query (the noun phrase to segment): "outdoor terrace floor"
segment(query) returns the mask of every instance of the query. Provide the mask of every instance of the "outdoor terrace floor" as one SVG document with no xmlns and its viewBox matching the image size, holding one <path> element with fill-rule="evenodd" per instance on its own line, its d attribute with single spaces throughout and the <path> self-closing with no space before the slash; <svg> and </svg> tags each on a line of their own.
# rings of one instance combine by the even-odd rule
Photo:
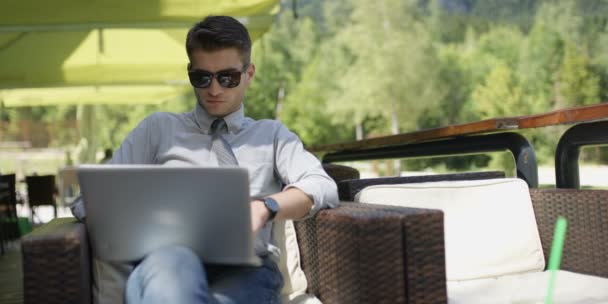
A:
<svg viewBox="0 0 608 304">
<path fill-rule="evenodd" d="M 0 256 L 0 304 L 19 304 L 23 303 L 23 278 L 21 258 L 20 246 L 17 242 L 13 242 L 9 247 L 6 253 Z"/>
</svg>

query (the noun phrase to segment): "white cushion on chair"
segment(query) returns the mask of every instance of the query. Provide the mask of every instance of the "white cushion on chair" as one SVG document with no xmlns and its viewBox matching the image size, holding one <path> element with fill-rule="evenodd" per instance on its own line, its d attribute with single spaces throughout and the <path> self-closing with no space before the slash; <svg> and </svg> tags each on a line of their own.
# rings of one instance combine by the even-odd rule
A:
<svg viewBox="0 0 608 304">
<path fill-rule="evenodd" d="M 527 184 L 519 178 L 496 179 L 465 181 L 451 181 L 389 185 L 379 185 L 367 187 L 357 194 L 355 201 L 369 203 L 422 208 L 441 209 L 444 213 L 444 219 L 447 280 L 466 280 L 495 277 L 502 275 L 542 271 L 545 266 L 545 261 Z"/>
<path fill-rule="evenodd" d="M 543 303 L 547 291 L 549 271 L 532 273 L 509 275 L 496 278 L 489 278 L 474 280 L 448 282 L 448 304 L 513 304 L 518 303 L 522 304 Z M 599 277 L 579 274 L 566 271 L 557 271 L 553 299 L 555 304 L 603 304 L 608 303 L 608 279 Z"/>
<path fill-rule="evenodd" d="M 292 220 L 278 221 L 273 224 L 273 234 L 278 246 L 281 251 L 280 259 L 278 266 L 284 280 L 284 287 L 281 293 L 282 303 L 291 304 L 312 304 L 321 303 L 314 295 L 306 294 L 308 284 L 304 272 L 301 267 L 300 254 L 294 224 Z"/>
</svg>

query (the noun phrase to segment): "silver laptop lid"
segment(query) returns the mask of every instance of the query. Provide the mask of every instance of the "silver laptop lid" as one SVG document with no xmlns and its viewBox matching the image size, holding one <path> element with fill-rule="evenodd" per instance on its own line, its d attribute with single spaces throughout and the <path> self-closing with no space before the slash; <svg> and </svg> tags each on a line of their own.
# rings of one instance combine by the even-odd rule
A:
<svg viewBox="0 0 608 304">
<path fill-rule="evenodd" d="M 192 248 L 205 263 L 259 265 L 260 261 L 254 253 L 254 238 L 251 230 L 249 186 L 248 172 L 245 168 L 229 167 L 216 168 L 204 167 L 176 167 L 145 165 L 85 165 L 78 168 L 78 175 L 87 216 L 86 224 L 93 251 L 98 258 L 111 261 L 134 261 L 139 260 L 152 251 L 165 246 L 180 245 Z"/>
</svg>

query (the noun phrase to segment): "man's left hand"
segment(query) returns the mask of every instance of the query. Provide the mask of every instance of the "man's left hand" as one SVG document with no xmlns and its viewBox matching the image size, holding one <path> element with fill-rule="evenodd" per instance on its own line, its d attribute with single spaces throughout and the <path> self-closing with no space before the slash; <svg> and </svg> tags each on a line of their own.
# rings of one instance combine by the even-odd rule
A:
<svg viewBox="0 0 608 304">
<path fill-rule="evenodd" d="M 256 234 L 264 227 L 268 220 L 270 216 L 270 211 L 266 207 L 263 201 L 259 200 L 255 200 L 251 202 L 251 217 L 252 231 Z"/>
</svg>

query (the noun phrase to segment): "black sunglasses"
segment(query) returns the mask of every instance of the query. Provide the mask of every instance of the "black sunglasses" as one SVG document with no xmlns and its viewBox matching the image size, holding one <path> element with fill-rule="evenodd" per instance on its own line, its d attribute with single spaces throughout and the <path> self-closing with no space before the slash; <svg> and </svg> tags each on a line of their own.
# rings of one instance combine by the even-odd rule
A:
<svg viewBox="0 0 608 304">
<path fill-rule="evenodd" d="M 245 64 L 241 71 L 235 70 L 229 70 L 221 71 L 214 73 L 208 71 L 200 70 L 189 71 L 188 74 L 190 82 L 193 87 L 200 88 L 207 88 L 211 85 L 213 78 L 216 78 L 220 86 L 227 88 L 232 88 L 237 87 L 240 83 L 241 78 L 241 74 L 247 70 L 249 64 Z"/>
</svg>

